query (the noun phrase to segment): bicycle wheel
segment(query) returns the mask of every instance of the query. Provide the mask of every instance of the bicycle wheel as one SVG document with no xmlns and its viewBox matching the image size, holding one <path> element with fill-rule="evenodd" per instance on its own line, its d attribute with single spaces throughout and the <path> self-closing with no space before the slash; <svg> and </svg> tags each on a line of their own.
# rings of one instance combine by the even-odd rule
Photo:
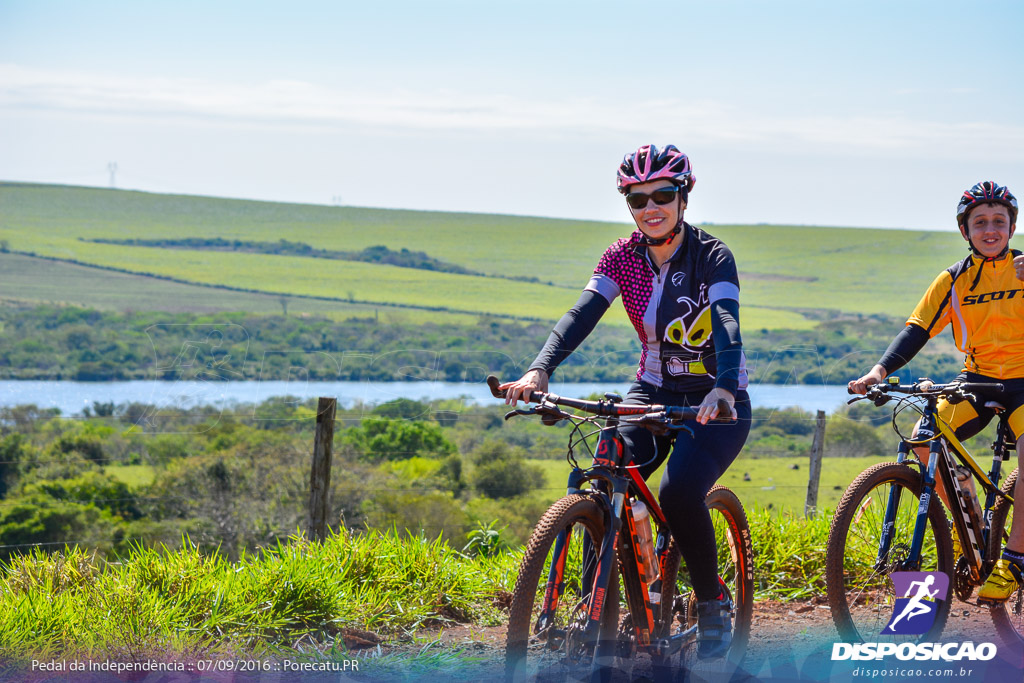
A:
<svg viewBox="0 0 1024 683">
<path fill-rule="evenodd" d="M 921 474 L 906 464 L 883 463 L 871 467 L 860 474 L 846 490 L 834 514 L 826 548 L 826 588 L 833 619 L 841 637 L 850 642 L 864 641 L 881 642 L 937 639 L 944 626 L 950 609 L 950 596 L 937 602 L 934 622 L 927 632 L 918 636 L 882 634 L 894 610 L 896 596 L 890 574 L 905 569 L 915 527 L 921 488 Z M 914 571 L 938 571 L 953 577 L 952 541 L 946 517 L 937 495 L 933 495 L 929 507 L 919 566 Z M 891 493 L 894 494 L 895 513 L 891 543 L 885 557 L 878 559 L 885 517 Z"/>
<path fill-rule="evenodd" d="M 534 529 L 520 566 L 511 604 L 506 647 L 506 679 L 512 681 L 559 681 L 589 679 L 599 663 L 593 646 L 588 647 L 581 641 L 582 629 L 588 619 L 586 604 L 591 588 L 581 577 L 595 575 L 598 556 L 605 536 L 606 520 L 605 506 L 592 496 L 576 494 L 561 498 L 547 510 Z M 617 573 L 614 564 L 602 608 L 600 640 L 602 650 L 613 650 L 617 628 L 619 608 Z M 554 612 L 542 623 L 540 618 L 552 565 L 560 566 L 564 584 Z M 593 551 L 584 553 L 584 538 L 588 539 Z M 561 537 L 568 539 L 564 545 L 555 542 Z M 561 545 L 563 552 L 555 550 Z"/>
<path fill-rule="evenodd" d="M 732 618 L 732 643 L 726 657 L 709 661 L 719 666 L 726 661 L 736 666 L 743 659 L 749 639 L 752 619 L 754 584 L 754 559 L 751 535 L 745 512 L 738 497 L 728 488 L 716 486 L 706 495 L 706 503 L 711 514 L 717 546 L 719 575 L 724 582 L 733 605 Z M 688 574 L 680 571 L 681 556 L 674 539 L 670 542 L 662 586 L 661 637 L 672 637 L 693 629 L 697 622 L 697 601 L 693 593 Z M 697 666 L 696 653 L 696 634 L 695 629 L 687 638 L 680 652 L 680 664 L 691 670 Z M 665 658 L 658 663 L 663 666 L 669 663 Z"/>
<path fill-rule="evenodd" d="M 1024 586 L 1022 586 L 1004 603 L 991 609 L 991 615 L 997 631 L 1005 642 L 1012 647 L 1020 647 L 1024 642 Z M 989 538 L 988 558 L 998 558 L 1008 533 L 1013 515 L 1013 505 L 1003 498 L 998 498 L 993 510 L 991 532 Z M 1015 468 L 1003 483 L 1002 492 L 1012 496 L 1019 473 Z"/>
</svg>

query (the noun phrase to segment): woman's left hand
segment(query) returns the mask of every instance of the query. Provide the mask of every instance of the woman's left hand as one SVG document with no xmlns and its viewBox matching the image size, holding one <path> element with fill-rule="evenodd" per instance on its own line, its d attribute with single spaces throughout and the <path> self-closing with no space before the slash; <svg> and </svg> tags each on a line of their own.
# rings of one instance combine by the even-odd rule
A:
<svg viewBox="0 0 1024 683">
<path fill-rule="evenodd" d="M 723 400 L 728 404 L 730 413 L 729 419 L 736 420 L 735 402 L 735 398 L 733 394 L 727 390 L 716 387 L 707 394 L 700 405 L 698 414 L 696 418 L 700 424 L 705 424 L 710 420 L 716 419 L 720 413 L 718 404 L 719 400 Z"/>
</svg>

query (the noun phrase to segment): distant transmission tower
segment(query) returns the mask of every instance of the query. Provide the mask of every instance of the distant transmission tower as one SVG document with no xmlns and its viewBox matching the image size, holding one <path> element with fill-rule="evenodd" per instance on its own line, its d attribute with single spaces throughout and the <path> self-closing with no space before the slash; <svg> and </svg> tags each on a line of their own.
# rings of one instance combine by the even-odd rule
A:
<svg viewBox="0 0 1024 683">
<path fill-rule="evenodd" d="M 115 178 L 118 167 L 117 162 L 108 162 L 108 170 L 110 174 L 110 178 L 109 183 L 112 189 L 116 188 L 116 178 Z"/>
</svg>

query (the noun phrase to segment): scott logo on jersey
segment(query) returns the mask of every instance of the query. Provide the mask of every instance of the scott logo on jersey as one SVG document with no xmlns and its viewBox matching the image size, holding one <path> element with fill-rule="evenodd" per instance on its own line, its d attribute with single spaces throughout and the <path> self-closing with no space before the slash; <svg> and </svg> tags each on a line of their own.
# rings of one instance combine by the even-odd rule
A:
<svg viewBox="0 0 1024 683">
<path fill-rule="evenodd" d="M 988 292 L 978 295 L 968 295 L 963 297 L 962 305 L 966 306 L 971 305 L 987 303 L 991 301 L 999 301 L 1004 299 L 1012 299 L 1023 291 L 1019 289 L 1011 289 L 1011 290 Z M 1020 298 L 1024 301 L 1024 295 Z"/>
</svg>

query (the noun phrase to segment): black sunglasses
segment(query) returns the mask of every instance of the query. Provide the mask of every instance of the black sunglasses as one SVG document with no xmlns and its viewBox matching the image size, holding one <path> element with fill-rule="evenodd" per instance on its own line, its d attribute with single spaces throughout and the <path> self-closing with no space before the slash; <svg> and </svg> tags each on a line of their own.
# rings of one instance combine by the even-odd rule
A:
<svg viewBox="0 0 1024 683">
<path fill-rule="evenodd" d="M 673 201 L 680 190 L 679 186 L 673 186 L 656 190 L 648 194 L 637 192 L 628 193 L 625 197 L 627 203 L 630 208 L 636 210 L 642 209 L 646 207 L 649 200 L 653 200 L 656 205 L 666 205 Z"/>
</svg>

